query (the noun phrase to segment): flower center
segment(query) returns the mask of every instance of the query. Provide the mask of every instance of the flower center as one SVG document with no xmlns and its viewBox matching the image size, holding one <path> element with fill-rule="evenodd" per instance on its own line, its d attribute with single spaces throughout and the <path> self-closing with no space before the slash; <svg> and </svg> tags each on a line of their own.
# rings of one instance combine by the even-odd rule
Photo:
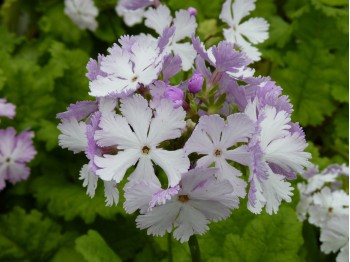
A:
<svg viewBox="0 0 350 262">
<path fill-rule="evenodd" d="M 179 195 L 178 198 L 179 201 L 183 203 L 185 203 L 189 201 L 189 199 L 188 195 Z"/>
<path fill-rule="evenodd" d="M 9 163 L 11 159 L 8 157 L 5 159 L 6 164 L 7 163 Z"/>
<path fill-rule="evenodd" d="M 144 146 L 142 149 L 143 154 L 149 154 L 150 148 L 148 146 Z"/>
<path fill-rule="evenodd" d="M 134 82 L 138 80 L 138 76 L 134 76 L 131 78 L 131 82 Z"/>
<path fill-rule="evenodd" d="M 222 155 L 222 151 L 218 149 L 216 149 L 215 153 L 214 151 L 215 156 L 219 157 L 220 156 Z"/>
<path fill-rule="evenodd" d="M 329 213 L 332 213 L 333 212 L 333 208 L 331 207 L 329 207 L 328 210 Z"/>
</svg>

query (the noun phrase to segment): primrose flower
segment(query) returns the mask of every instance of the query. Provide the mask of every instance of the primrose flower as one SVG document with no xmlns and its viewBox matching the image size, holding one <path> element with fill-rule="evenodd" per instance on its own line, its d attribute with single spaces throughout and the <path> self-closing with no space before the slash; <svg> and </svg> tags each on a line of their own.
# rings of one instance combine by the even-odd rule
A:
<svg viewBox="0 0 350 262">
<path fill-rule="evenodd" d="M 230 183 L 224 180 L 218 180 L 213 174 L 217 172 L 212 168 L 201 168 L 197 169 L 193 169 L 182 175 L 178 190 L 175 194 L 170 195 L 170 199 L 166 199 L 164 204 L 157 204 L 150 210 L 144 214 L 139 215 L 136 220 L 138 229 L 148 229 L 147 233 L 151 235 L 162 236 L 167 232 L 171 233 L 173 226 L 176 228 L 174 232 L 174 237 L 182 242 L 188 241 L 189 237 L 194 234 L 203 234 L 207 231 L 210 220 L 217 222 L 230 216 L 232 209 L 237 207 L 237 203 L 231 196 L 233 188 Z M 141 182 L 138 186 L 133 189 L 134 194 L 139 195 L 140 190 L 147 194 L 142 198 L 139 196 L 141 207 L 146 200 L 150 202 L 152 198 L 161 188 L 146 182 Z M 147 192 L 141 188 L 152 188 Z M 133 193 L 128 191 L 127 198 Z"/>
<path fill-rule="evenodd" d="M 35 157 L 36 152 L 33 146 L 32 139 L 34 137 L 34 133 L 29 131 L 25 131 L 21 132 L 17 137 L 16 134 L 16 130 L 11 127 L 4 129 L 0 130 L 0 191 L 5 187 L 5 180 L 9 181 L 10 183 L 14 184 L 20 181 L 28 178 L 30 170 L 25 164 L 29 162 Z"/>
<path fill-rule="evenodd" d="M 199 120 L 198 124 L 185 145 L 186 154 L 196 153 L 204 156 L 198 159 L 196 163 L 196 167 L 209 167 L 214 163 L 215 167 L 218 168 L 218 178 L 230 181 L 233 187 L 233 194 L 240 197 L 244 197 L 246 194 L 246 182 L 239 178 L 241 172 L 232 166 L 228 161 L 231 161 L 246 165 L 249 165 L 251 160 L 246 146 L 239 146 L 236 148 L 232 149 L 232 147 L 239 143 L 248 142 L 248 139 L 254 131 L 254 123 L 245 114 L 237 113 L 227 117 L 227 123 L 218 115 L 202 116 Z"/>
<path fill-rule="evenodd" d="M 15 116 L 16 112 L 16 107 L 15 105 L 11 103 L 7 103 L 7 100 L 5 98 L 1 98 L 3 99 L 0 99 L 0 116 L 3 116 L 11 119 Z"/>
<path fill-rule="evenodd" d="M 132 9 L 127 8 L 124 6 L 127 6 L 129 1 L 131 0 L 120 0 L 115 8 L 115 10 L 119 16 L 123 17 L 123 19 L 126 25 L 128 26 L 132 26 L 136 24 L 141 23 L 145 12 L 144 8 Z"/>
<path fill-rule="evenodd" d="M 257 110 L 256 100 L 255 100 L 247 106 L 246 112 L 251 119 L 256 121 L 256 131 L 248 145 L 252 154 L 253 160 L 250 167 L 251 173 L 249 180 L 250 184 L 248 209 L 255 213 L 260 213 L 262 208 L 266 206 L 267 213 L 277 212 L 279 206 L 282 200 L 289 202 L 291 201 L 292 189 L 290 183 L 284 180 L 295 178 L 295 173 L 301 173 L 304 167 L 309 165 L 308 159 L 312 156 L 303 150 L 307 147 L 304 136 L 302 132 L 291 132 L 290 115 L 284 111 L 277 111 L 275 107 L 265 106 L 262 110 Z"/>
<path fill-rule="evenodd" d="M 98 74 L 95 79 L 90 81 L 90 96 L 102 97 L 110 95 L 120 97 L 124 97 L 137 90 L 142 85 L 146 86 L 153 82 L 158 76 L 160 69 L 159 57 L 160 53 L 156 42 L 149 40 L 146 36 L 137 39 L 135 38 L 128 42 L 129 46 L 120 46 L 115 43 L 112 47 L 108 49 L 109 55 L 105 56 L 100 63 L 100 71 L 105 74 Z"/>
<path fill-rule="evenodd" d="M 265 19 L 261 18 L 252 18 L 242 23 L 241 22 L 244 17 L 250 14 L 251 11 L 255 9 L 255 0 L 234 0 L 234 2 L 231 6 L 232 0 L 226 0 L 222 7 L 222 10 L 219 18 L 223 21 L 229 25 L 229 28 L 223 30 L 225 39 L 230 42 L 235 43 L 242 47 L 243 51 L 254 61 L 259 61 L 261 54 L 256 47 L 252 46 L 251 43 L 256 44 L 264 42 L 268 37 L 268 33 L 269 23 Z"/>
<path fill-rule="evenodd" d="M 345 262 L 349 261 L 349 214 L 335 216 L 330 219 L 321 229 L 320 241 L 322 242 L 321 249 L 325 254 L 329 254 L 331 252 L 336 252 L 340 251 L 336 258 L 336 262 Z"/>
<path fill-rule="evenodd" d="M 81 29 L 88 29 L 92 31 L 95 31 L 97 27 L 97 23 L 96 18 L 98 14 L 98 10 L 94 4 L 95 3 L 91 0 L 65 0 L 64 2 L 65 6 L 64 13 L 71 18 L 74 23 Z"/>
<path fill-rule="evenodd" d="M 193 47 L 190 43 L 186 43 L 180 42 L 186 38 L 191 38 L 197 28 L 197 24 L 194 16 L 193 16 L 186 10 L 180 10 L 175 13 L 175 18 L 172 17 L 169 8 L 163 5 L 159 5 L 156 9 L 150 8 L 145 13 L 145 25 L 153 29 L 160 35 L 162 35 L 165 29 L 170 27 L 172 24 L 175 28 L 175 31 L 167 46 L 165 48 L 165 53 L 169 53 L 172 52 L 180 57 L 182 62 L 182 68 L 185 72 L 190 69 L 197 54 Z"/>
<path fill-rule="evenodd" d="M 182 173 L 187 171 L 190 164 L 182 148 L 174 151 L 169 151 L 158 148 L 159 144 L 164 141 L 177 138 L 181 136 L 181 130 L 185 128 L 186 124 L 184 120 L 185 116 L 185 112 L 182 108 L 174 109 L 173 104 L 169 101 L 165 99 L 161 101 L 159 106 L 153 112 L 146 99 L 139 95 L 134 95 L 122 100 L 120 108 L 121 116 L 114 113 L 107 113 L 101 117 L 99 126 L 102 130 L 97 130 L 94 137 L 98 145 L 102 147 L 116 146 L 118 153 L 114 155 L 104 154 L 103 157 L 95 156 L 94 161 L 99 168 L 95 173 L 102 179 L 108 181 L 114 180 L 117 184 L 121 181 L 127 169 L 137 163 L 136 168 L 129 178 L 132 180 L 141 180 L 152 181 L 160 183 L 154 172 L 152 161 L 163 169 L 168 177 L 169 186 L 175 186 L 179 181 Z"/>
</svg>

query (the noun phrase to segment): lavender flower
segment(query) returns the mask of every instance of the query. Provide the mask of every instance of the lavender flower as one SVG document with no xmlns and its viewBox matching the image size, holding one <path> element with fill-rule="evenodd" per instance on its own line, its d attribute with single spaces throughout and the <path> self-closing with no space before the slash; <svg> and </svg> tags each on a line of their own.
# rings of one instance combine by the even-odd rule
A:
<svg viewBox="0 0 350 262">
<path fill-rule="evenodd" d="M 179 191 L 163 204 L 157 205 L 144 214 L 138 216 L 136 220 L 138 228 L 143 229 L 148 228 L 147 233 L 153 235 L 162 236 L 167 232 L 171 232 L 174 225 L 175 228 L 174 237 L 182 242 L 188 241 L 189 237 L 194 234 L 203 234 L 207 231 L 210 220 L 217 221 L 227 218 L 231 213 L 231 209 L 236 208 L 237 204 L 231 196 L 232 190 L 232 186 L 224 180 L 222 181 L 217 180 L 214 175 L 216 169 L 209 169 L 204 168 L 200 169 L 195 169 L 183 174 L 179 183 L 180 187 Z M 141 191 L 149 194 L 142 199 L 152 200 L 152 193 L 158 188 L 155 186 L 149 186 L 149 183 L 145 182 L 132 190 L 134 194 L 138 194 L 139 188 L 154 188 L 149 192 Z M 133 193 L 129 192 L 127 196 L 129 196 Z"/>
<path fill-rule="evenodd" d="M 235 196 L 244 197 L 246 194 L 246 182 L 238 177 L 242 174 L 227 161 L 232 161 L 249 166 L 251 160 L 246 146 L 237 146 L 237 148 L 232 149 L 232 147 L 239 143 L 248 142 L 248 139 L 254 131 L 254 124 L 246 115 L 238 113 L 227 117 L 227 123 L 218 115 L 202 116 L 200 119 L 198 124 L 185 145 L 186 154 L 196 153 L 204 156 L 197 160 L 196 165 L 198 167 L 208 167 L 214 164 L 218 169 L 218 178 L 229 180 L 233 187 L 233 193 Z"/>
<path fill-rule="evenodd" d="M 81 29 L 88 29 L 92 31 L 95 31 L 97 27 L 97 23 L 96 18 L 98 14 L 98 10 L 94 4 L 95 3 L 91 0 L 66 0 L 64 1 L 65 7 L 64 11 L 66 15 L 70 17 L 75 24 Z"/>
<path fill-rule="evenodd" d="M 11 127 L 0 130 L 0 191 L 5 187 L 5 180 L 9 181 L 10 183 L 14 184 L 22 180 L 25 180 L 29 177 L 30 169 L 25 165 L 29 162 L 34 158 L 36 152 L 33 146 L 32 139 L 34 137 L 34 133 L 29 131 L 25 131 L 21 132 L 17 137 L 16 134 L 16 130 Z"/>
<path fill-rule="evenodd" d="M 0 99 L 0 116 L 3 116 L 11 119 L 15 116 L 16 112 L 16 106 L 11 103 L 7 103 L 7 100 L 5 98 L 1 98 L 3 99 Z"/>
</svg>

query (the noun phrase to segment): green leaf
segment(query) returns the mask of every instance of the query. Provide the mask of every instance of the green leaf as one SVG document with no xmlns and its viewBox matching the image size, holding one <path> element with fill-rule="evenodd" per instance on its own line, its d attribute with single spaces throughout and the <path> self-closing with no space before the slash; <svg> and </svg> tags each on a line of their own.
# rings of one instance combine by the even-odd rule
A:
<svg viewBox="0 0 350 262">
<path fill-rule="evenodd" d="M 61 261 L 68 262 L 85 261 L 84 257 L 74 249 L 72 248 L 63 247 L 58 251 L 50 262 L 63 262 Z"/>
<path fill-rule="evenodd" d="M 322 48 L 320 44 L 314 46 L 310 46 L 306 44 L 300 44 L 296 52 L 288 52 L 285 57 L 286 67 L 277 69 L 272 72 L 272 78 L 277 81 L 287 95 L 289 95 L 294 108 L 293 116 L 295 121 L 299 122 L 303 125 L 316 125 L 321 124 L 325 116 L 331 115 L 335 108 L 332 102 L 330 89 L 333 81 L 333 69 L 328 65 L 336 63 L 333 55 L 326 49 Z"/>
<path fill-rule="evenodd" d="M 348 16 L 348 9 L 349 9 L 347 0 L 311 0 L 311 2 L 315 7 L 315 8 L 320 10 L 326 14 L 328 16 Z"/>
<path fill-rule="evenodd" d="M 87 262 L 121 262 L 122 260 L 113 251 L 107 244 L 97 231 L 89 230 L 87 234 L 76 239 L 76 244 L 75 249 L 84 257 Z"/>
<path fill-rule="evenodd" d="M 10 212 L 1 216 L 0 217 L 0 261 L 47 261 L 65 241 L 65 237 L 60 233 L 62 228 L 58 225 L 48 218 L 43 217 L 42 213 L 35 210 L 33 210 L 28 214 L 21 208 L 16 207 Z"/>
<path fill-rule="evenodd" d="M 248 222 L 242 235 L 230 233 L 228 232 L 223 245 L 223 257 L 228 261 L 250 262 L 261 261 L 277 262 L 282 261 L 289 261 L 291 262 L 300 261 L 298 254 L 299 249 L 303 243 L 302 232 L 302 224 L 298 221 L 294 210 L 288 207 L 281 206 L 277 215 L 269 215 L 265 213 L 255 217 L 254 219 Z"/>
<path fill-rule="evenodd" d="M 56 124 L 49 121 L 43 119 L 43 120 L 40 121 L 40 128 L 36 133 L 38 140 L 45 141 L 46 143 L 46 150 L 49 151 L 50 151 L 58 145 L 58 137 L 60 133 L 58 129 Z"/>
<path fill-rule="evenodd" d="M 272 16 L 268 18 L 268 20 L 270 24 L 269 34 L 269 38 L 261 45 L 270 45 L 275 43 L 278 48 L 283 48 L 286 44 L 291 38 L 293 30 L 293 27 L 288 23 L 284 21 L 281 17 L 277 16 Z"/>
<path fill-rule="evenodd" d="M 47 7 L 44 14 L 40 19 L 38 23 L 40 29 L 43 34 L 68 43 L 75 43 L 85 45 L 91 41 L 81 41 L 82 39 L 87 37 L 87 32 L 78 28 L 78 26 L 73 23 L 68 16 L 64 14 L 64 8 L 63 3 L 59 3 L 55 5 L 51 5 L 48 9 Z"/>
<path fill-rule="evenodd" d="M 306 149 L 307 152 L 311 153 L 312 157 L 312 158 L 310 161 L 316 165 L 318 165 L 320 169 L 321 170 L 332 164 L 332 160 L 326 157 L 321 157 L 319 152 L 319 148 L 313 143 L 314 142 L 308 141 L 308 146 Z"/>
<path fill-rule="evenodd" d="M 86 189 L 81 186 L 82 182 L 81 181 L 73 183 L 66 180 L 63 173 L 56 174 L 51 172 L 34 180 L 32 186 L 34 190 L 34 195 L 41 205 L 46 204 L 49 212 L 55 215 L 62 216 L 65 220 L 69 221 L 77 217 L 82 218 L 87 223 L 92 223 L 95 219 L 97 215 L 99 215 L 107 219 L 113 219 L 116 214 L 121 211 L 117 206 L 107 207 L 105 205 L 105 199 L 103 191 L 103 185 L 99 184 L 97 188 L 95 197 L 91 199 L 86 193 Z M 78 176 L 77 172 L 76 176 Z"/>
</svg>

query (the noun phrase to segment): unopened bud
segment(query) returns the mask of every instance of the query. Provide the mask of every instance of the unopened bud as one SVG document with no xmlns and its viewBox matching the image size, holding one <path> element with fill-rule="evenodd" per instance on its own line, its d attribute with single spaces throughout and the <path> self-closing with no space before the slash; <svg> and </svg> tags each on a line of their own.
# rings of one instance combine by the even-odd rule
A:
<svg viewBox="0 0 350 262">
<path fill-rule="evenodd" d="M 191 16 L 197 16 L 197 9 L 193 7 L 189 7 L 187 10 Z"/>
<path fill-rule="evenodd" d="M 181 107 L 183 103 L 184 93 L 180 88 L 174 87 L 167 87 L 164 93 L 164 97 L 173 102 L 175 108 Z"/>
<path fill-rule="evenodd" d="M 195 73 L 190 79 L 188 83 L 188 88 L 191 93 L 195 94 L 202 90 L 203 83 L 204 79 L 202 74 L 199 73 Z"/>
</svg>

